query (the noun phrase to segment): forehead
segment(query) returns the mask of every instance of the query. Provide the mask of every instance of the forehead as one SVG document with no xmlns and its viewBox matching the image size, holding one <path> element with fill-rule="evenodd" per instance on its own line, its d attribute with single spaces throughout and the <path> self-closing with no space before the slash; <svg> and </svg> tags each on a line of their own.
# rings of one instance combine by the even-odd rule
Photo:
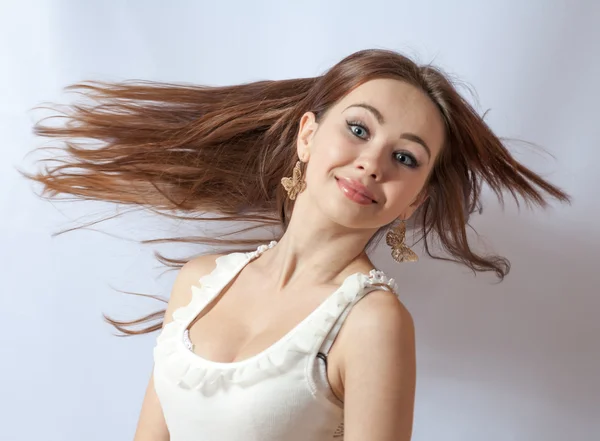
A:
<svg viewBox="0 0 600 441">
<path fill-rule="evenodd" d="M 403 81 L 392 79 L 375 79 L 364 83 L 354 89 L 341 99 L 333 108 L 338 112 L 344 112 L 347 107 L 359 103 L 368 104 L 378 109 L 385 119 L 385 125 L 403 132 L 412 132 L 424 138 L 431 145 L 442 145 L 444 136 L 444 124 L 438 108 L 428 96 L 420 89 Z M 358 108 L 352 108 L 358 111 L 362 110 Z"/>
</svg>

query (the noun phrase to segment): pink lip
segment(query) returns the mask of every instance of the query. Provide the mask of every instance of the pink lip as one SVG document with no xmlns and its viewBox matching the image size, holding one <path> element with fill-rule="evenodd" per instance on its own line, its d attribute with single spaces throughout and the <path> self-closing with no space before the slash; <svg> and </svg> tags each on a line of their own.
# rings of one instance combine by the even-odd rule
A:
<svg viewBox="0 0 600 441">
<path fill-rule="evenodd" d="M 357 202 L 367 205 L 367 204 L 376 203 L 375 197 L 363 184 L 356 180 L 345 178 L 337 178 L 338 184 L 344 191 L 346 195 Z M 352 197 L 347 190 L 355 194 L 358 197 Z"/>
</svg>

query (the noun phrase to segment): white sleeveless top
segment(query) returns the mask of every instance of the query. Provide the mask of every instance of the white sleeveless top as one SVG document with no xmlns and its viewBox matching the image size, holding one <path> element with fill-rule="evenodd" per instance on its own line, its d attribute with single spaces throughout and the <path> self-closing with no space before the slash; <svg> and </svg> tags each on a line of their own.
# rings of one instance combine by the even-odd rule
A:
<svg viewBox="0 0 600 441">
<path fill-rule="evenodd" d="M 380 271 L 372 270 L 369 274 L 357 273 L 347 276 L 342 285 L 291 331 L 263 352 L 244 360 L 229 363 L 213 362 L 199 356 L 191 350 L 187 330 L 198 315 L 247 264 L 275 245 L 275 240 L 268 245 L 261 245 L 255 252 L 227 254 L 216 259 L 216 269 L 199 280 L 201 287 L 192 286 L 192 301 L 173 312 L 173 321 L 165 325 L 158 337 L 154 352 L 154 385 L 172 441 L 343 441 L 343 405 L 331 392 L 326 381 L 326 371 L 319 368 L 318 353 L 327 354 L 348 313 L 355 303 L 369 292 L 384 287 L 397 293 L 395 282 Z"/>
</svg>

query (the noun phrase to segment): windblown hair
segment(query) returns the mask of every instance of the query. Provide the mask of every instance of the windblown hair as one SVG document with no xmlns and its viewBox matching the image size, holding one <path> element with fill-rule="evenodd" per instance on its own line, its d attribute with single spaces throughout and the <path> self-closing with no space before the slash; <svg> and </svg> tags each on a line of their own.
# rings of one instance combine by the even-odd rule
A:
<svg viewBox="0 0 600 441">
<path fill-rule="evenodd" d="M 64 193 L 82 199 L 107 201 L 149 209 L 167 216 L 189 220 L 202 220 L 201 213 L 216 213 L 222 220 L 255 222 L 261 225 L 280 225 L 285 232 L 293 206 L 280 183 L 282 177 L 291 176 L 296 160 L 296 140 L 301 116 L 308 111 L 314 112 L 318 122 L 334 104 L 355 88 L 369 80 L 384 78 L 401 80 L 424 91 L 436 105 L 445 124 L 445 142 L 426 185 L 428 197 L 413 217 L 413 221 L 422 238 L 427 254 L 434 258 L 460 262 L 475 271 L 493 271 L 501 279 L 509 272 L 510 264 L 504 257 L 479 255 L 469 247 L 466 230 L 470 214 L 479 209 L 482 184 L 488 184 L 502 204 L 506 191 L 518 202 L 545 207 L 548 196 L 568 202 L 566 194 L 517 161 L 474 109 L 459 93 L 450 79 L 439 69 L 430 65 L 421 66 L 395 52 L 383 50 L 363 50 L 346 57 L 321 76 L 277 81 L 263 81 L 224 87 L 211 87 L 138 81 L 119 83 L 85 82 L 66 88 L 84 94 L 91 102 L 70 105 L 58 115 L 66 121 L 62 126 L 44 125 L 44 119 L 35 126 L 36 135 L 61 139 L 60 149 L 65 155 L 47 160 L 55 164 L 27 177 L 43 184 L 43 194 L 51 198 Z M 162 322 L 137 331 L 127 327 L 163 318 L 164 310 L 130 322 L 105 319 L 126 335 L 145 333 L 160 329 Z M 226 238 L 195 237 L 162 239 L 166 240 L 240 246 L 246 250 L 257 246 L 259 241 Z M 163 263 L 175 267 L 183 265 L 186 260 L 160 257 Z M 434 255 L 431 246 L 435 238 L 444 255 Z M 371 241 L 381 237 L 385 225 Z"/>
</svg>

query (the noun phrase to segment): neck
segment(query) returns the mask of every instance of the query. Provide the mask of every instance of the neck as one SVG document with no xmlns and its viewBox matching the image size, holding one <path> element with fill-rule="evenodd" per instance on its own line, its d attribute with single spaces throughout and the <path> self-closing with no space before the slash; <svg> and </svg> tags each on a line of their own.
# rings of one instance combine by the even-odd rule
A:
<svg viewBox="0 0 600 441">
<path fill-rule="evenodd" d="M 267 269 L 277 290 L 281 290 L 289 285 L 295 285 L 296 281 L 309 280 L 318 284 L 339 284 L 346 276 L 355 272 L 368 272 L 373 266 L 366 254 L 364 249 L 374 233 L 374 230 L 349 229 L 333 223 L 328 219 L 318 219 L 318 213 L 310 216 L 292 216 L 289 226 L 277 245 L 264 256 L 264 268 Z M 310 218 L 310 222 L 305 221 Z"/>
</svg>

